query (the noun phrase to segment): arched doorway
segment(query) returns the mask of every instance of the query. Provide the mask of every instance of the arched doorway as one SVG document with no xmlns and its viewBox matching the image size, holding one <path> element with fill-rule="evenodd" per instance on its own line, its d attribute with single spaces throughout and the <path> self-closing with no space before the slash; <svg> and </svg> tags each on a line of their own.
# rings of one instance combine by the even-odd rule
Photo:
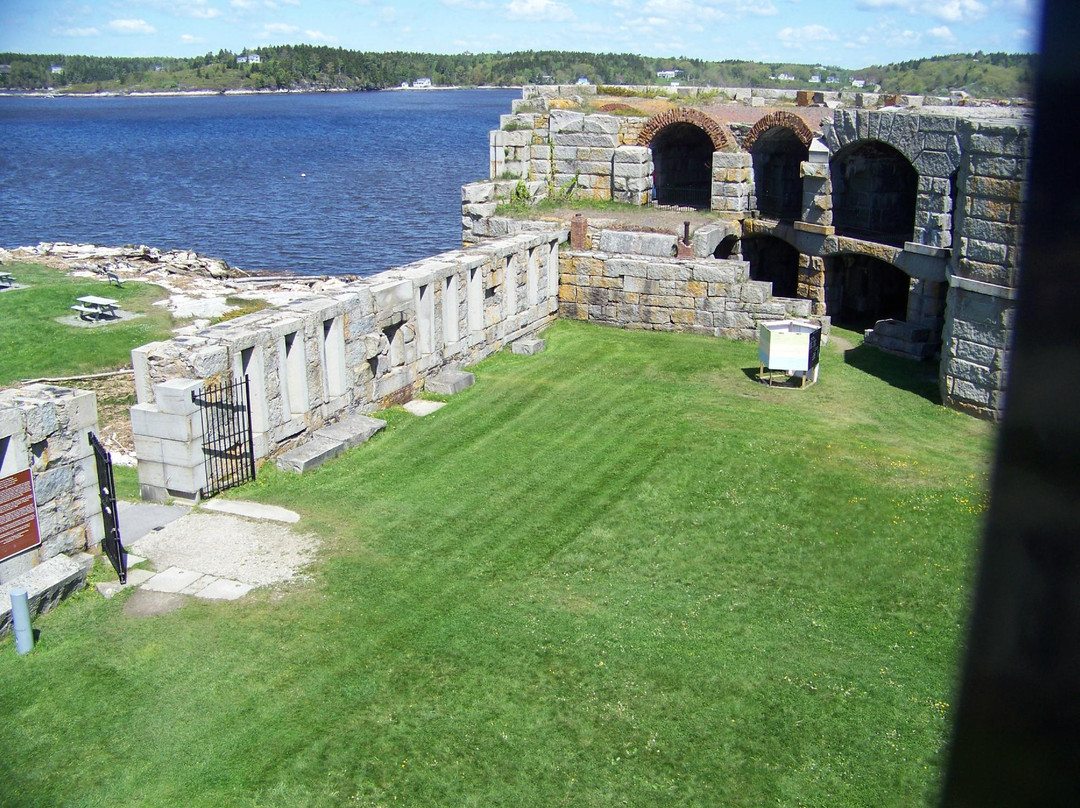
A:
<svg viewBox="0 0 1080 808">
<path fill-rule="evenodd" d="M 873 326 L 878 320 L 887 319 L 906 320 L 911 280 L 907 274 L 889 263 L 864 255 L 844 254 L 825 258 L 826 269 L 825 293 L 826 311 L 836 326 L 856 330 L 862 330 Z"/>
<path fill-rule="evenodd" d="M 918 174 L 905 156 L 893 147 L 878 141 L 859 141 L 840 150 L 830 162 L 833 191 L 833 222 L 838 234 L 901 247 L 913 237 L 918 186 Z"/>
<path fill-rule="evenodd" d="M 799 266 L 799 254 L 798 250 L 779 238 L 771 236 L 751 236 L 742 238 L 742 248 L 743 256 L 750 266 L 750 276 L 751 280 L 771 282 L 773 286 L 773 295 L 779 297 L 797 298 Z"/>
<path fill-rule="evenodd" d="M 711 198 L 713 141 L 703 129 L 691 123 L 676 122 L 660 130 L 650 142 L 654 169 L 654 187 L 655 199 L 659 204 L 674 205 L 705 209 L 710 207 Z"/>
<path fill-rule="evenodd" d="M 802 182 L 799 165 L 808 159 L 809 151 L 796 132 L 786 127 L 776 126 L 761 133 L 755 140 L 751 149 L 758 211 L 763 215 L 785 221 L 793 221 L 801 217 L 802 210 Z"/>
<path fill-rule="evenodd" d="M 736 235 L 728 235 L 719 243 L 713 253 L 713 257 L 717 259 L 730 259 L 734 256 L 741 255 L 740 250 L 740 238 Z"/>
</svg>

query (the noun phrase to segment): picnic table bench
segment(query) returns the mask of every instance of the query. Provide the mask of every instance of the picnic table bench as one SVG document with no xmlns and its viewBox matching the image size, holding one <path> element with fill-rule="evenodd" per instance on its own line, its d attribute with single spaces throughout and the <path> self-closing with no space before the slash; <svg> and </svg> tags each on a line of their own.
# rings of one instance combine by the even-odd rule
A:
<svg viewBox="0 0 1080 808">
<path fill-rule="evenodd" d="M 79 313 L 81 319 L 87 320 L 100 321 L 104 319 L 116 319 L 119 302 L 116 300 L 90 295 L 77 298 L 77 304 L 70 307 Z"/>
<path fill-rule="evenodd" d="M 14 279 L 12 274 L 4 271 L 0 271 L 0 288 L 6 288 L 11 287 L 14 283 Z"/>
</svg>

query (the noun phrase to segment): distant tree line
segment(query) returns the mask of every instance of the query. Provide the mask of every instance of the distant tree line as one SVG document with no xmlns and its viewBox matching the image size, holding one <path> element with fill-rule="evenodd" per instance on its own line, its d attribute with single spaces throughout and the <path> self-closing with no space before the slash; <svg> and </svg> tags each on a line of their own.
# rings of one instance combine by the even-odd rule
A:
<svg viewBox="0 0 1080 808">
<path fill-rule="evenodd" d="M 817 65 L 645 57 L 636 55 L 549 51 L 446 54 L 399 52 L 374 53 L 311 45 L 281 45 L 234 52 L 223 50 L 192 58 L 109 57 L 0 53 L 0 64 L 10 68 L 0 74 L 0 85 L 9 89 L 38 90 L 51 87 L 94 91 L 108 89 L 380 89 L 427 77 L 437 86 L 458 86 L 572 83 L 582 76 L 595 84 L 667 84 L 671 80 L 657 77 L 658 71 L 681 70 L 676 79 L 684 84 L 723 87 L 814 87 L 819 78 L 821 89 L 847 88 L 854 77 L 888 92 L 941 94 L 963 89 L 975 95 L 1016 96 L 1029 93 L 1035 62 L 1034 54 L 983 53 L 942 56 L 856 70 Z M 238 55 L 258 54 L 258 63 L 237 62 Z"/>
</svg>

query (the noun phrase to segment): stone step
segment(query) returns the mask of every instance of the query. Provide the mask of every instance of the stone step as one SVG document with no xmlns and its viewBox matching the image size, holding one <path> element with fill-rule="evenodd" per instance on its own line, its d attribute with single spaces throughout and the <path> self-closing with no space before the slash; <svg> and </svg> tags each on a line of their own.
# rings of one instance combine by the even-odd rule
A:
<svg viewBox="0 0 1080 808">
<path fill-rule="evenodd" d="M 475 383 L 475 377 L 473 373 L 457 369 L 449 368 L 430 378 L 425 383 L 425 392 L 437 395 L 452 395 L 470 387 Z"/>
<path fill-rule="evenodd" d="M 511 349 L 514 354 L 525 355 L 532 355 L 546 350 L 546 340 L 539 338 L 522 338 L 512 343 Z"/>
<path fill-rule="evenodd" d="M 385 421 L 358 414 L 354 414 L 346 417 L 335 423 L 317 430 L 310 440 L 291 449 L 281 455 L 277 460 L 277 466 L 283 470 L 299 473 L 315 468 L 345 451 L 363 443 L 387 425 Z"/>
</svg>

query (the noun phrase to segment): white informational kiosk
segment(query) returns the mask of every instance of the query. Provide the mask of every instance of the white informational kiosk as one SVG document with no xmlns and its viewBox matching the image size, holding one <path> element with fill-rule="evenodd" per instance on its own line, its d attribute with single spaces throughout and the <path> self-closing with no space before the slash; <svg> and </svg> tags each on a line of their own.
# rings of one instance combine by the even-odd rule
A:
<svg viewBox="0 0 1080 808">
<path fill-rule="evenodd" d="M 760 374 L 764 382 L 766 371 L 779 371 L 800 379 L 802 388 L 817 381 L 821 339 L 821 324 L 812 321 L 794 319 L 788 320 L 761 322 L 759 326 L 759 352 Z M 771 385 L 772 376 L 767 379 Z"/>
</svg>

